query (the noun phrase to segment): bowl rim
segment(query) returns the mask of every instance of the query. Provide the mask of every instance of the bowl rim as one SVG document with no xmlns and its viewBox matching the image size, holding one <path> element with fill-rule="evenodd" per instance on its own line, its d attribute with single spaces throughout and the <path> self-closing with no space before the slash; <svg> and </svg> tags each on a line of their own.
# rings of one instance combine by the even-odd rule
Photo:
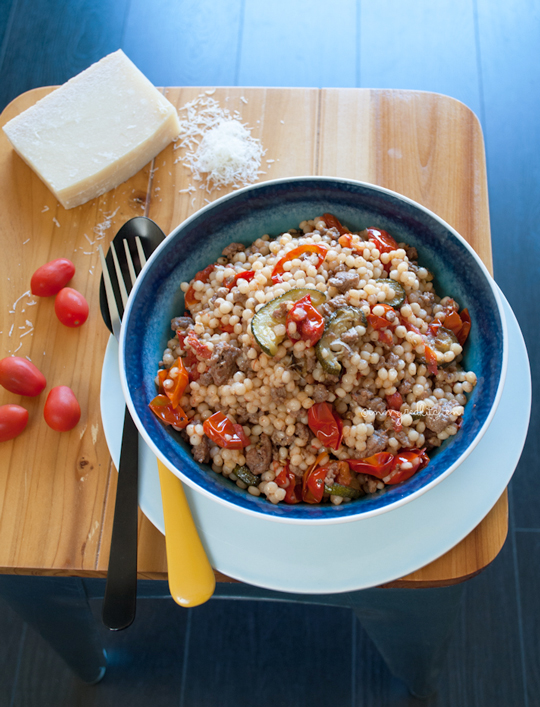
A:
<svg viewBox="0 0 540 707">
<path fill-rule="evenodd" d="M 154 453 L 178 478 L 196 491 L 217 502 L 248 515 L 280 523 L 317 526 L 358 521 L 383 514 L 413 501 L 447 478 L 469 455 L 479 443 L 492 421 L 499 404 L 505 383 L 508 363 L 508 333 L 505 313 L 496 283 L 485 265 L 471 245 L 447 222 L 431 210 L 407 196 L 373 183 L 353 179 L 320 175 L 307 175 L 268 180 L 237 189 L 216 199 L 195 212 L 175 227 L 151 255 L 131 291 L 124 311 L 123 322 L 128 320 L 136 297 L 144 279 L 144 272 L 149 269 L 153 261 L 179 231 L 202 214 L 238 196 L 269 186 L 293 182 L 322 182 L 329 181 L 363 187 L 387 194 L 412 206 L 419 209 L 441 224 L 468 250 L 482 272 L 493 294 L 501 322 L 503 337 L 501 372 L 495 397 L 488 416 L 470 444 L 454 462 L 443 472 L 424 486 L 408 495 L 383 506 L 358 514 L 338 515 L 323 518 L 291 517 L 278 515 L 239 505 L 221 497 L 195 482 L 174 465 L 161 451 L 153 441 L 140 420 L 129 389 L 124 363 L 126 349 L 126 327 L 122 325 L 119 340 L 119 366 L 121 383 L 125 401 L 138 430 L 146 443 Z"/>
</svg>

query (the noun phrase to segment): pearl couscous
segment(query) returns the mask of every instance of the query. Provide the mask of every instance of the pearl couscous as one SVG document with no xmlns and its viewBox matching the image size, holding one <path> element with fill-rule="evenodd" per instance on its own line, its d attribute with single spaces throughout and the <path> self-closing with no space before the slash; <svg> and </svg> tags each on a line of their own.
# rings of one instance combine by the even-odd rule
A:
<svg viewBox="0 0 540 707">
<path fill-rule="evenodd" d="M 171 321 L 174 334 L 164 352 L 156 380 L 158 395 L 149 405 L 162 421 L 175 427 L 190 444 L 194 458 L 255 496 L 264 495 L 270 502 L 345 503 L 407 479 L 429 462 L 427 452 L 458 432 L 468 395 L 476 384 L 476 375 L 462 368 L 462 349 L 470 328 L 470 317 L 449 297 L 440 298 L 434 291 L 432 274 L 419 264 L 416 250 L 374 227 L 353 234 L 331 214 L 324 214 L 274 238 L 264 235 L 248 247 L 234 242 L 224 249 L 222 257 L 182 285 L 187 312 Z"/>
</svg>

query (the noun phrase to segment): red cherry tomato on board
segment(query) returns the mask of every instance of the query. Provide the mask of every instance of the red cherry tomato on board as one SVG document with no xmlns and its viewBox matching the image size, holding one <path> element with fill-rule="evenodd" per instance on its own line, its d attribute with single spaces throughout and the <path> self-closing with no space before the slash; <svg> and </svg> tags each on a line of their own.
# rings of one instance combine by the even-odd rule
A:
<svg viewBox="0 0 540 707">
<path fill-rule="evenodd" d="M 75 273 L 75 266 L 71 261 L 65 258 L 59 258 L 43 265 L 35 271 L 31 279 L 31 291 L 33 295 L 44 297 L 55 295 L 71 280 Z"/>
<path fill-rule="evenodd" d="M 72 288 L 64 287 L 57 295 L 55 301 L 55 312 L 60 322 L 66 326 L 74 328 L 82 325 L 87 320 L 89 312 L 89 307 L 87 302 L 83 295 Z"/>
<path fill-rule="evenodd" d="M 44 376 L 33 363 L 22 357 L 11 356 L 0 360 L 0 384 L 9 391 L 16 394 L 33 397 L 38 395 L 43 391 L 46 386 L 46 380 Z"/>
<path fill-rule="evenodd" d="M 20 434 L 25 428 L 27 424 L 29 415 L 27 410 L 19 405 L 11 404 L 0 406 L 0 442 L 6 441 L 14 438 Z"/>
<path fill-rule="evenodd" d="M 60 432 L 68 431 L 74 428 L 80 420 L 81 414 L 81 410 L 78 402 L 72 390 L 67 386 L 55 386 L 49 393 L 46 400 L 43 413 L 46 423 L 53 429 Z"/>
</svg>

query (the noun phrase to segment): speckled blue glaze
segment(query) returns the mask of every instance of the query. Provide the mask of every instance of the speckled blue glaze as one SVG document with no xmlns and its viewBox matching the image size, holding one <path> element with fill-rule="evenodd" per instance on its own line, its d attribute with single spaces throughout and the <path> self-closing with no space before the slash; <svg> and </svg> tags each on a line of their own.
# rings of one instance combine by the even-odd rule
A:
<svg viewBox="0 0 540 707">
<path fill-rule="evenodd" d="M 450 227 L 424 208 L 399 195 L 369 184 L 340 179 L 307 177 L 267 182 L 240 190 L 209 205 L 182 224 L 155 251 L 132 293 L 125 316 L 120 345 L 120 365 L 126 399 L 139 429 L 153 450 L 191 486 L 249 513 L 291 522 L 337 522 L 369 516 L 386 511 L 415 497 L 445 477 L 473 448 L 489 423 L 504 383 L 506 348 L 504 314 L 487 272 L 469 246 Z M 399 242 L 406 242 L 418 248 L 420 263 L 434 273 L 436 293 L 451 295 L 461 306 L 469 309 L 473 325 L 465 350 L 465 366 L 477 374 L 478 383 L 468 401 L 461 430 L 433 453 L 431 463 L 407 482 L 387 488 L 377 495 L 339 506 L 275 505 L 250 495 L 205 466 L 196 463 L 178 433 L 160 423 L 147 406 L 155 394 L 154 380 L 159 360 L 170 336 L 170 319 L 184 312 L 180 284 L 217 259 L 226 245 L 234 241 L 248 245 L 265 233 L 276 235 L 324 212 L 331 212 L 353 231 L 372 226 L 387 230 Z"/>
</svg>

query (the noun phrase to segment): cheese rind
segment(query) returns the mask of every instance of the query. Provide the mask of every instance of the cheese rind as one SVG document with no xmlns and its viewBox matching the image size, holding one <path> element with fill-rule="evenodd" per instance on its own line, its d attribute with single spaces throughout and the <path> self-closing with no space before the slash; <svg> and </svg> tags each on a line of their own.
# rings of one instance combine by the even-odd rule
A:
<svg viewBox="0 0 540 707">
<path fill-rule="evenodd" d="M 180 133 L 180 125 L 175 108 L 152 84 L 126 56 L 120 49 L 85 70 L 6 124 L 3 129 L 18 154 L 33 169 L 66 209 L 80 205 L 114 188 L 131 177 L 150 161 Z"/>
</svg>

